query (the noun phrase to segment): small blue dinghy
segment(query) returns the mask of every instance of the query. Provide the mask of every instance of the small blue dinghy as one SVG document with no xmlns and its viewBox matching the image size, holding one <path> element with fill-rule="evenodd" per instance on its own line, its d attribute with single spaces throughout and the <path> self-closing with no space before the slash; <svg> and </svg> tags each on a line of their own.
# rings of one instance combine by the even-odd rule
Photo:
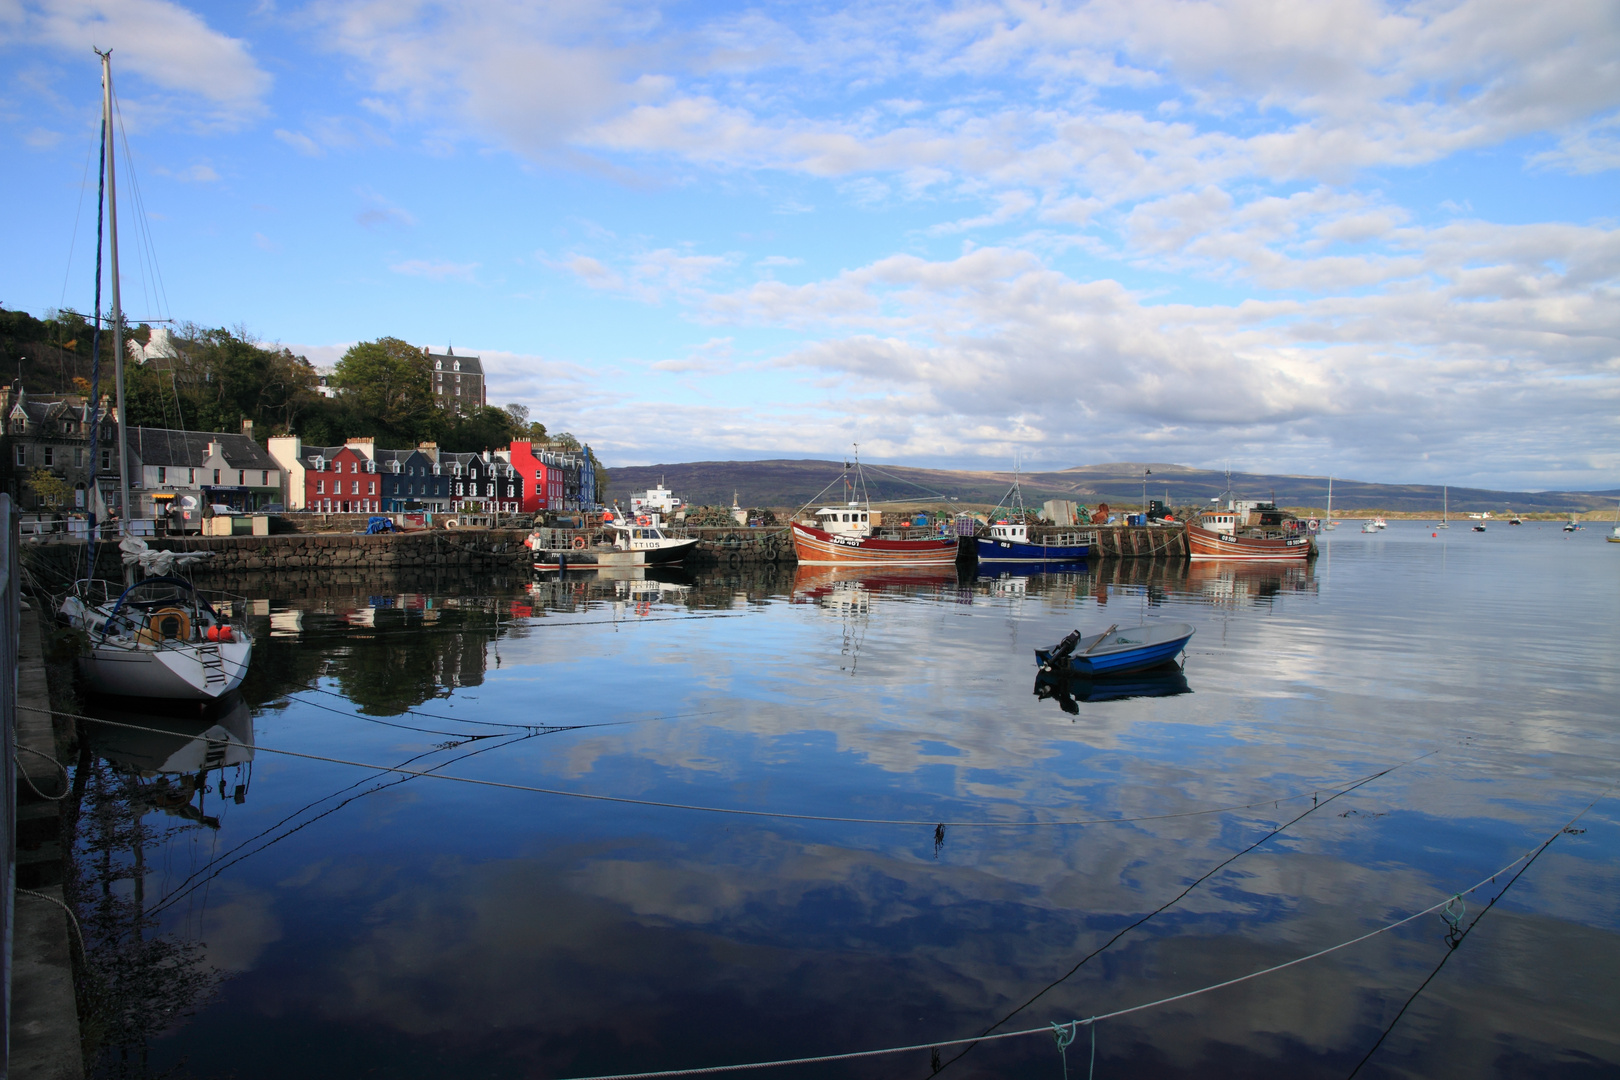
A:
<svg viewBox="0 0 1620 1080">
<path fill-rule="evenodd" d="M 1182 652 L 1195 630 L 1191 623 L 1163 622 L 1122 630 L 1115 626 L 1100 634 L 1084 636 L 1077 630 L 1049 649 L 1035 649 L 1035 656 L 1043 669 L 1096 675 L 1121 673 L 1145 669 L 1172 661 Z"/>
</svg>

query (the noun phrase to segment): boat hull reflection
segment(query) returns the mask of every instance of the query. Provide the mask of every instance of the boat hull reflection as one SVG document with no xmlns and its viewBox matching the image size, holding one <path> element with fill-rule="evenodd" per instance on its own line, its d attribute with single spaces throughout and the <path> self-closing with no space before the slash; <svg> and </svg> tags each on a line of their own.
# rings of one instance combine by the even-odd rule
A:
<svg viewBox="0 0 1620 1080">
<path fill-rule="evenodd" d="M 180 707 L 168 710 L 136 709 L 105 699 L 92 705 L 92 719 L 109 722 L 89 724 L 89 740 L 93 750 L 110 761 L 142 775 L 185 774 L 250 762 L 254 756 L 252 712 L 246 700 L 237 695 L 202 709 Z"/>
<path fill-rule="evenodd" d="M 1056 700 L 1063 711 L 1073 714 L 1078 712 L 1078 702 L 1094 703 L 1135 698 L 1175 696 L 1192 692 L 1183 669 L 1172 661 L 1153 668 L 1117 675 L 1088 675 L 1064 672 L 1040 672 L 1036 678 L 1033 693 L 1039 700 Z"/>
<path fill-rule="evenodd" d="M 828 598 L 856 591 L 868 594 L 883 593 L 901 594 L 936 591 L 943 587 L 956 587 L 959 579 L 954 567 L 939 568 L 919 567 L 844 567 L 800 565 L 795 572 L 791 599 L 796 603 L 819 602 Z"/>
</svg>

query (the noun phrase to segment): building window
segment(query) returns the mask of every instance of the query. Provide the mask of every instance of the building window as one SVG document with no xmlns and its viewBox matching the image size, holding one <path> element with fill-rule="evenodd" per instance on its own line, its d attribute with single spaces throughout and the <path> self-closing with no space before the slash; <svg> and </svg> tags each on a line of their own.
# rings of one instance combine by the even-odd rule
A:
<svg viewBox="0 0 1620 1080">
<path fill-rule="evenodd" d="M 43 465 L 49 467 L 54 464 L 54 448 L 48 446 L 42 447 L 43 453 Z"/>
<path fill-rule="evenodd" d="M 196 468 L 192 468 L 188 470 L 188 483 L 194 487 L 196 483 Z"/>
<path fill-rule="evenodd" d="M 84 464 L 84 449 L 80 447 L 75 449 L 74 454 L 74 463 L 75 467 L 82 467 Z"/>
<path fill-rule="evenodd" d="M 238 479 L 238 486 L 245 486 L 245 470 L 239 470 Z"/>
<path fill-rule="evenodd" d="M 261 486 L 269 486 L 269 480 L 268 478 L 269 474 L 268 470 L 261 470 Z"/>
<path fill-rule="evenodd" d="M 159 484 L 163 484 L 167 483 L 166 471 L 166 467 L 160 466 L 157 469 L 157 481 Z"/>
<path fill-rule="evenodd" d="M 460 483 L 456 483 L 456 495 L 460 496 L 464 494 L 464 485 Z"/>
<path fill-rule="evenodd" d="M 101 452 L 102 456 L 100 468 L 104 471 L 111 469 L 111 448 L 103 448 Z"/>
<path fill-rule="evenodd" d="M 376 493 L 376 481 L 372 481 L 368 483 L 368 494 L 375 495 Z"/>
<path fill-rule="evenodd" d="M 325 494 L 324 480 L 317 480 L 316 485 L 316 494 Z"/>
<path fill-rule="evenodd" d="M 23 467 L 27 465 L 27 449 L 25 445 L 18 444 L 15 449 L 15 462 L 18 467 Z"/>
<path fill-rule="evenodd" d="M 351 494 L 356 495 L 360 494 L 360 482 L 356 480 L 351 482 Z"/>
</svg>

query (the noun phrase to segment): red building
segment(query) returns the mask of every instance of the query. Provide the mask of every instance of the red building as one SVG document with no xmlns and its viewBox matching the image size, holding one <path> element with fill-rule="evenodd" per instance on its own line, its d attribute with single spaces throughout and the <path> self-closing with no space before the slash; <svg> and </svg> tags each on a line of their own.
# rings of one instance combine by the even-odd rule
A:
<svg viewBox="0 0 1620 1080">
<path fill-rule="evenodd" d="M 373 449 L 370 440 L 356 441 L 342 447 L 306 448 L 304 454 L 305 466 L 305 509 L 316 512 L 362 513 L 376 512 L 380 509 L 379 482 L 375 463 L 366 451 Z"/>
<path fill-rule="evenodd" d="M 553 455 L 546 451 L 535 452 L 533 444 L 527 441 L 515 441 L 510 444 L 509 461 L 522 481 L 522 512 L 531 513 L 543 510 L 564 508 L 565 487 L 563 467 L 549 460 Z"/>
</svg>

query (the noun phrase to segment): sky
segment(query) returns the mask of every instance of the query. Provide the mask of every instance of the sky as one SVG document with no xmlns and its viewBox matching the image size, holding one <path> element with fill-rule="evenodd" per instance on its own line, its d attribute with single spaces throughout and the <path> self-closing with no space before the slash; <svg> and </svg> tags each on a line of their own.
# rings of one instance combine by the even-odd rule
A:
<svg viewBox="0 0 1620 1080">
<path fill-rule="evenodd" d="M 328 366 L 352 343 L 385 335 L 484 357 L 492 404 L 523 403 L 537 419 L 589 441 L 608 465 L 785 457 L 841 457 L 950 468 L 1041 469 L 1125 460 L 1510 489 L 1620 488 L 1620 2 L 1281 0 L 768 4 L 382 0 L 185 4 L 164 0 L 0 0 L 0 305 L 35 312 L 92 306 L 99 63 L 91 47 L 110 48 L 125 145 L 119 147 L 122 280 L 128 315 L 243 328 Z"/>
</svg>

